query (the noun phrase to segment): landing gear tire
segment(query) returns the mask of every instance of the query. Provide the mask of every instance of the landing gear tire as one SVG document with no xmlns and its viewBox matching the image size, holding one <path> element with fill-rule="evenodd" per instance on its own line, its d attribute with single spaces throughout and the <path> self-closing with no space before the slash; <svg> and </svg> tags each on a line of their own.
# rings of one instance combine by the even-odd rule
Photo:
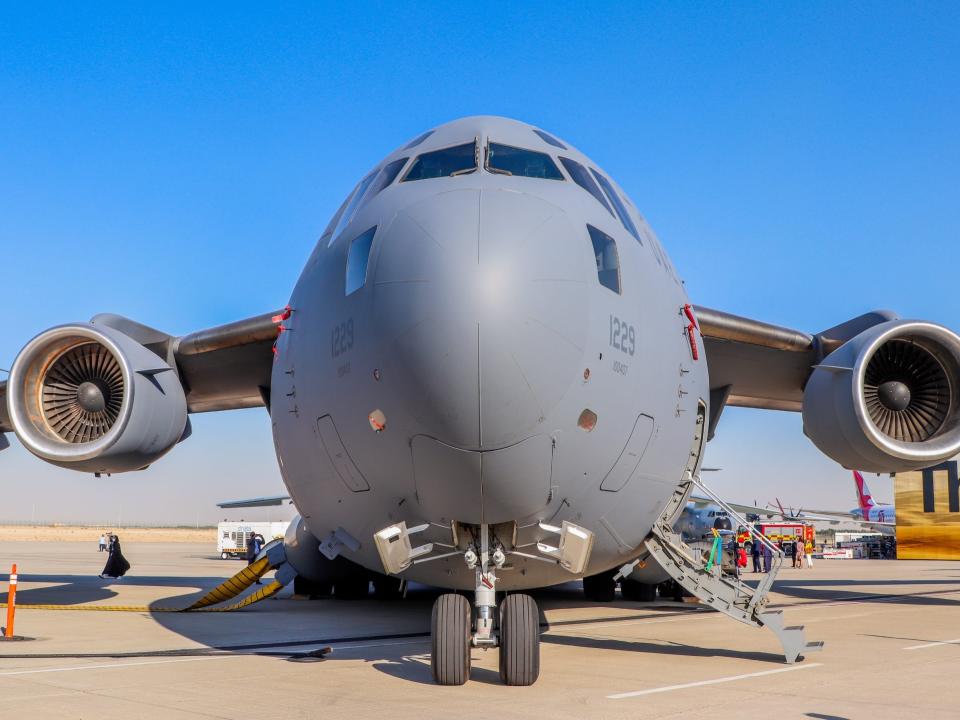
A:
<svg viewBox="0 0 960 720">
<path fill-rule="evenodd" d="M 500 605 L 499 650 L 499 668 L 502 681 L 509 686 L 530 686 L 538 679 L 540 667 L 539 615 L 537 605 L 531 596 L 523 594 L 508 595 Z"/>
<path fill-rule="evenodd" d="M 461 595 L 450 593 L 439 596 L 433 605 L 431 622 L 431 669 L 434 680 L 441 685 L 464 685 L 469 678 L 471 663 L 471 609 L 468 600 Z"/>
<path fill-rule="evenodd" d="M 227 552 L 221 552 L 220 557 L 220 559 L 224 560 L 228 559 L 229 555 Z"/>
<path fill-rule="evenodd" d="M 583 578 L 583 588 L 585 599 L 592 602 L 612 602 L 615 598 L 616 582 L 613 578 L 617 570 L 611 570 L 600 574 Z"/>
<path fill-rule="evenodd" d="M 649 584 L 627 579 L 623 579 L 620 583 L 622 596 L 625 600 L 643 602 L 653 602 L 656 598 L 656 585 Z"/>
<path fill-rule="evenodd" d="M 309 580 L 301 576 L 294 577 L 293 585 L 294 595 L 313 599 L 331 596 L 333 589 L 333 585 L 331 581 L 319 581 Z"/>
</svg>

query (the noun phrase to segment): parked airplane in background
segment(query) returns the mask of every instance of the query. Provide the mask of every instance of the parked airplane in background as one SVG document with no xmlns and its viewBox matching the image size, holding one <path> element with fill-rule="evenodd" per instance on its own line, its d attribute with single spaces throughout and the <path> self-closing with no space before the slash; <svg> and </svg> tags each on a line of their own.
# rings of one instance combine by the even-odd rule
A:
<svg viewBox="0 0 960 720">
<path fill-rule="evenodd" d="M 804 432 L 822 452 L 846 467 L 886 472 L 926 467 L 960 453 L 960 336 L 939 325 L 874 311 L 813 335 L 694 305 L 660 241 L 627 196 L 596 163 L 565 141 L 528 124 L 498 117 L 470 117 L 432 128 L 384 157 L 351 191 L 312 251 L 285 309 L 178 337 L 109 313 L 42 331 L 22 349 L 0 389 L 0 433 L 13 431 L 26 449 L 48 463 L 94 474 L 144 470 L 190 434 L 188 413 L 266 406 L 282 478 L 300 514 L 281 547 L 277 577 L 330 584 L 347 595 L 366 594 L 372 573 L 382 588 L 406 578 L 455 591 L 439 596 L 432 615 L 432 671 L 440 684 L 463 684 L 469 677 L 472 648 L 500 648 L 500 673 L 507 685 L 530 685 L 539 675 L 539 614 L 533 598 L 522 591 L 631 567 L 645 556 L 732 618 L 777 632 L 791 662 L 805 649 L 801 634 L 741 585 L 724 585 L 684 553 L 670 527 L 686 504 L 701 469 L 702 452 L 726 405 L 803 412 Z M 77 288 L 60 288 L 65 306 L 90 275 L 80 272 Z M 43 286 L 43 261 L 27 271 Z M 90 263 L 94 242 L 76 260 Z"/>
<path fill-rule="evenodd" d="M 893 504 L 875 502 L 863 477 L 859 471 L 853 471 L 857 491 L 858 507 L 849 511 L 852 516 L 866 522 L 887 525 L 895 525 L 895 508 Z"/>
<path fill-rule="evenodd" d="M 876 503 L 873 499 L 869 489 L 860 471 L 853 471 L 853 477 L 859 506 L 848 511 L 814 510 L 785 511 L 778 498 L 776 503 L 783 518 L 789 520 L 840 522 L 845 520 L 856 522 L 874 527 L 887 528 L 896 526 L 894 504 Z"/>
</svg>

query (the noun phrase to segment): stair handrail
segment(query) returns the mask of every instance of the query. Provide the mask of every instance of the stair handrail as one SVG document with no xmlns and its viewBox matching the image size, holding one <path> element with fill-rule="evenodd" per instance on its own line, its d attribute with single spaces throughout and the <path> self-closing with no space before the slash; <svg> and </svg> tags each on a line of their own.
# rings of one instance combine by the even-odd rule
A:
<svg viewBox="0 0 960 720">
<path fill-rule="evenodd" d="M 689 479 L 696 487 L 722 508 L 737 522 L 738 526 L 745 528 L 750 536 L 756 542 L 770 549 L 772 553 L 773 564 L 770 570 L 758 583 L 753 592 L 753 596 L 748 604 L 748 610 L 753 611 L 761 600 L 768 594 L 784 561 L 785 553 L 764 535 L 756 530 L 746 519 L 724 501 L 705 484 L 700 477 L 691 475 Z M 737 582 L 742 584 L 738 577 Z"/>
</svg>

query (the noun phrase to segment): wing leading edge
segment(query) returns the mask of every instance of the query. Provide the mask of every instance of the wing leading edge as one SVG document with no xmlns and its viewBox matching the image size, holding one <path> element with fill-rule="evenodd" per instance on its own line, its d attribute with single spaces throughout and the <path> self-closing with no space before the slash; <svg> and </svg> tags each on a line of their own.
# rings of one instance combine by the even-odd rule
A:
<svg viewBox="0 0 960 720">
<path fill-rule="evenodd" d="M 700 306 L 694 308 L 705 347 L 709 370 L 711 399 L 711 437 L 725 405 L 791 411 L 802 410 L 803 391 L 812 370 L 822 359 L 849 340 L 870 327 L 897 318 L 894 313 L 887 311 L 870 312 L 822 332 L 814 334 L 782 327 Z"/>
</svg>

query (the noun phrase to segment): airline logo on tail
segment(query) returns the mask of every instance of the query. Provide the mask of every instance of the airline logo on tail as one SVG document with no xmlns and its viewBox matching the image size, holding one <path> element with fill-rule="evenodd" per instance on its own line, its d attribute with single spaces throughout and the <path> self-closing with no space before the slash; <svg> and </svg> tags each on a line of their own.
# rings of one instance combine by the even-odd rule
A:
<svg viewBox="0 0 960 720">
<path fill-rule="evenodd" d="M 864 514 L 864 518 L 869 518 L 870 510 L 875 504 L 868 487 L 862 475 L 859 471 L 853 471 L 857 492 L 859 505 Z"/>
</svg>

